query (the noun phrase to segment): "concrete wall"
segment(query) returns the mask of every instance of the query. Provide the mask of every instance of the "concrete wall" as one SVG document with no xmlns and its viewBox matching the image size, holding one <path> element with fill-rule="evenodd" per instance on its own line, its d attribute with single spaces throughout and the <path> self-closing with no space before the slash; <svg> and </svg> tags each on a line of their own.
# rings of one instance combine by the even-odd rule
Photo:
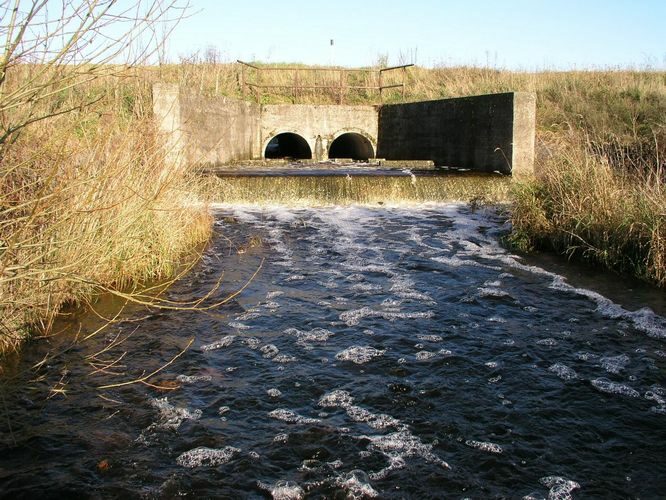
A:
<svg viewBox="0 0 666 500">
<path fill-rule="evenodd" d="M 373 146 L 373 152 L 377 152 L 378 114 L 376 106 L 311 105 L 287 105 L 263 105 L 261 112 L 261 141 L 262 145 L 261 154 L 263 154 L 267 145 L 273 137 L 281 133 L 290 132 L 295 133 L 303 137 L 308 143 L 315 159 L 320 160 L 327 159 L 330 145 L 335 139 L 344 133 L 357 133 L 367 138 Z M 321 148 L 315 148 L 318 136 L 321 140 Z M 317 159 L 314 152 L 321 149 L 321 156 Z"/>
<path fill-rule="evenodd" d="M 383 106 L 380 110 L 378 136 L 379 149 L 376 156 L 392 160 L 432 160 L 437 166 L 447 166 L 492 172 L 513 173 L 527 172 L 533 169 L 535 121 L 535 95 L 530 93 L 506 93 Z"/>
<path fill-rule="evenodd" d="M 258 104 L 222 97 L 212 98 L 188 94 L 180 91 L 178 85 L 166 84 L 156 84 L 153 88 L 153 100 L 154 110 L 160 131 L 166 134 L 171 153 L 170 161 L 192 164 L 219 164 L 232 161 L 260 157 L 260 124 L 261 110 Z"/>
<path fill-rule="evenodd" d="M 392 160 L 432 160 L 436 165 L 515 174 L 533 172 L 536 95 L 529 93 L 507 93 L 384 106 L 379 108 L 372 106 L 302 105 L 261 105 L 224 97 L 205 97 L 187 94 L 173 84 L 156 84 L 153 89 L 154 110 L 159 129 L 166 137 L 170 162 L 181 164 L 221 164 L 236 160 L 261 159 L 270 140 L 280 133 L 296 133 L 307 141 L 315 160 L 327 160 L 330 144 L 342 134 L 352 132 L 364 136 L 372 145 L 376 157 Z"/>
</svg>

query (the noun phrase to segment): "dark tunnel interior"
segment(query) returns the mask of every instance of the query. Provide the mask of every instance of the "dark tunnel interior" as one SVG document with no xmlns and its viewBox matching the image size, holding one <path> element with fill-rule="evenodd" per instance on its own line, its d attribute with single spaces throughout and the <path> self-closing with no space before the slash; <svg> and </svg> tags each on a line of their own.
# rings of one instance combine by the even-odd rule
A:
<svg viewBox="0 0 666 500">
<path fill-rule="evenodd" d="M 294 133 L 281 133 L 271 139 L 266 147 L 265 154 L 265 158 L 270 159 L 280 159 L 284 158 L 301 159 L 312 159 L 312 153 L 307 141 L 302 137 Z"/>
</svg>

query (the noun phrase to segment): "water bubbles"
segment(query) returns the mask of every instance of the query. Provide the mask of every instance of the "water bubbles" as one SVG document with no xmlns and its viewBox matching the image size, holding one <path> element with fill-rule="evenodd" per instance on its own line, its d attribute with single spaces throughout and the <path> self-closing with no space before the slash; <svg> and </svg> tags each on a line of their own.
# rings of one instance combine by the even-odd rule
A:
<svg viewBox="0 0 666 500">
<path fill-rule="evenodd" d="M 622 395 L 635 398 L 640 397 L 640 394 L 634 389 L 626 385 L 611 381 L 602 377 L 597 379 L 591 380 L 592 385 L 598 390 L 605 393 Z"/>
<path fill-rule="evenodd" d="M 273 398 L 278 398 L 282 396 L 282 392 L 278 389 L 274 388 L 271 388 L 266 391 L 269 396 Z"/>
<path fill-rule="evenodd" d="M 336 486 L 347 491 L 347 498 L 350 499 L 373 498 L 378 497 L 379 493 L 371 486 L 368 474 L 361 470 L 356 469 L 344 474 L 336 478 L 335 483 Z"/>
<path fill-rule="evenodd" d="M 356 364 L 363 364 L 368 362 L 375 358 L 383 356 L 386 351 L 367 346 L 352 346 L 336 354 L 335 359 L 342 361 L 350 361 Z"/>
<path fill-rule="evenodd" d="M 412 434 L 406 429 L 384 435 L 374 436 L 361 436 L 370 441 L 368 449 L 380 452 L 389 460 L 389 466 L 377 472 L 370 475 L 371 479 L 383 479 L 393 470 L 399 469 L 406 466 L 406 459 L 415 456 L 422 458 L 429 462 L 439 463 L 443 468 L 449 468 L 448 464 L 440 459 L 432 453 L 432 445 L 422 443 L 420 439 Z"/>
<path fill-rule="evenodd" d="M 568 381 L 573 380 L 578 378 L 577 373 L 572 369 L 565 365 L 561 363 L 555 363 L 548 368 L 549 371 L 554 373 L 563 380 Z"/>
<path fill-rule="evenodd" d="M 443 341 L 443 337 L 439 335 L 430 335 L 418 334 L 417 337 L 418 340 L 432 342 L 439 342 Z"/>
<path fill-rule="evenodd" d="M 231 321 L 230 323 L 229 321 L 229 326 L 237 330 L 249 330 L 251 327 L 245 324 L 238 321 Z"/>
<path fill-rule="evenodd" d="M 331 331 L 323 328 L 315 328 L 309 331 L 304 331 L 294 328 L 289 328 L 284 331 L 285 334 L 295 336 L 297 340 L 296 344 L 306 347 L 315 342 L 322 343 L 327 341 L 334 334 Z"/>
<path fill-rule="evenodd" d="M 281 434 L 277 434 L 273 439 L 273 442 L 282 444 L 287 443 L 289 439 L 289 435 L 285 433 L 279 433 Z"/>
<path fill-rule="evenodd" d="M 241 450 L 237 448 L 227 446 L 222 449 L 216 449 L 204 447 L 199 447 L 185 452 L 178 456 L 176 460 L 177 464 L 183 467 L 192 468 L 204 466 L 216 466 L 227 463 Z"/>
<path fill-rule="evenodd" d="M 544 338 L 546 339 L 541 339 L 537 341 L 536 342 L 537 345 L 553 347 L 558 345 L 558 341 L 553 338 Z"/>
<path fill-rule="evenodd" d="M 253 350 L 255 350 L 259 348 L 261 342 L 258 338 L 254 337 L 248 337 L 243 339 L 243 343 L 249 348 Z"/>
<path fill-rule="evenodd" d="M 193 376 L 189 376 L 181 374 L 176 377 L 176 381 L 186 384 L 191 384 L 203 381 L 203 382 L 207 382 L 212 380 L 212 376 L 208 375 Z"/>
<path fill-rule="evenodd" d="M 262 353 L 264 358 L 270 359 L 275 357 L 279 352 L 279 350 L 276 346 L 272 344 L 268 344 L 261 347 L 260 350 Z"/>
<path fill-rule="evenodd" d="M 491 442 L 487 442 L 472 440 L 466 440 L 465 443 L 468 446 L 482 451 L 495 454 L 499 454 L 503 453 L 503 448 L 499 445 Z"/>
<path fill-rule="evenodd" d="M 283 409 L 278 409 L 271 411 L 268 415 L 272 418 L 283 421 L 288 423 L 307 424 L 314 424 L 322 422 L 320 419 L 310 418 L 299 415 L 291 410 Z"/>
<path fill-rule="evenodd" d="M 395 427 L 402 428 L 400 421 L 386 414 L 375 414 L 365 409 L 358 406 L 347 406 L 345 408 L 348 415 L 351 419 L 357 422 L 362 422 L 375 429 L 383 429 L 389 427 Z"/>
<path fill-rule="evenodd" d="M 377 317 L 392 321 L 400 319 L 426 319 L 434 317 L 434 311 L 416 312 L 411 313 L 405 312 L 382 311 L 374 310 L 368 307 L 364 307 L 355 310 L 344 312 L 340 315 L 340 319 L 349 326 L 354 326 L 359 324 L 361 320 L 367 317 Z"/>
<path fill-rule="evenodd" d="M 305 492 L 302 487 L 295 483 L 296 482 L 280 480 L 273 485 L 268 485 L 264 483 L 258 482 L 259 487 L 269 492 L 274 500 L 300 500 L 305 497 Z"/>
<path fill-rule="evenodd" d="M 353 403 L 353 399 L 350 393 L 347 391 L 337 389 L 323 395 L 319 400 L 318 405 L 324 407 L 345 407 L 349 406 Z"/>
<path fill-rule="evenodd" d="M 600 358 L 600 362 L 602 367 L 608 372 L 614 374 L 619 374 L 626 366 L 630 361 L 630 359 L 627 355 L 623 354 L 618 356 L 608 357 L 604 357 Z"/>
<path fill-rule="evenodd" d="M 540 483 L 549 488 L 548 500 L 570 500 L 573 498 L 571 494 L 574 490 L 580 488 L 580 484 L 574 481 L 558 476 L 547 476 L 540 479 Z"/>
<path fill-rule="evenodd" d="M 165 429 L 177 430 L 183 421 L 188 420 L 199 420 L 202 415 L 202 411 L 198 409 L 194 410 L 191 410 L 187 408 L 177 407 L 170 404 L 167 397 L 154 399 L 149 402 L 154 408 L 158 409 L 160 414 L 159 421 L 155 424 L 151 424 L 149 429 L 155 427 Z"/>
<path fill-rule="evenodd" d="M 437 354 L 436 352 L 424 351 L 420 351 L 415 354 L 416 361 L 425 361 L 434 358 Z"/>
<path fill-rule="evenodd" d="M 229 347 L 233 342 L 236 337 L 235 335 L 228 335 L 223 337 L 219 340 L 209 344 L 200 346 L 202 351 L 209 351 L 216 350 L 222 348 Z"/>
</svg>

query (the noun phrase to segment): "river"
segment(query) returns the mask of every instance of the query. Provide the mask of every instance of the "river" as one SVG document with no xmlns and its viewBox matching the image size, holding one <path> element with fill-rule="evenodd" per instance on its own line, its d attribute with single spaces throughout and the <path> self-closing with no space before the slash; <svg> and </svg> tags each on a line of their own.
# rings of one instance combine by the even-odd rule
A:
<svg viewBox="0 0 666 500">
<path fill-rule="evenodd" d="M 499 498 L 658 498 L 666 491 L 666 329 L 662 291 L 626 293 L 626 281 L 607 277 L 596 290 L 594 278 L 567 278 L 561 264 L 515 257 L 499 243 L 507 225 L 498 211 L 451 203 L 401 206 L 341 206 L 322 208 L 218 206 L 215 237 L 195 269 L 167 291 L 166 298 L 180 305 L 211 292 L 198 311 L 127 309 L 122 318 L 86 342 L 72 343 L 77 327 L 59 336 L 28 345 L 21 357 L 6 365 L 0 400 L 0 491 L 3 497 L 242 498 Z M 88 315 L 75 321 L 87 333 L 96 321 Z M 103 389 L 99 387 L 129 382 L 160 369 L 148 380 Z"/>
</svg>

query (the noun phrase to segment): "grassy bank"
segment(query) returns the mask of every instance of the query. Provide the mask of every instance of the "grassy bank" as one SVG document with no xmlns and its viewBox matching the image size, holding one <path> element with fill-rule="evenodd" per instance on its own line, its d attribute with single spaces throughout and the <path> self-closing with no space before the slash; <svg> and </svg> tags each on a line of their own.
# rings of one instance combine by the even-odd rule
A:
<svg viewBox="0 0 666 500">
<path fill-rule="evenodd" d="M 65 305 L 83 304 L 108 291 L 137 289 L 147 282 L 170 276 L 181 263 L 183 255 L 208 238 L 210 229 L 209 213 L 196 196 L 198 179 L 190 172 L 172 168 L 164 162 L 166 153 L 156 133 L 151 114 L 151 95 L 145 82 L 128 74 L 123 77 L 109 77 L 59 93 L 37 105 L 45 109 L 74 109 L 67 113 L 44 120 L 25 128 L 0 157 L 0 307 L 1 313 L 0 352 L 15 349 L 30 335 L 50 333 L 53 320 Z M 78 108 L 81 102 L 91 103 L 90 95 L 95 96 L 94 104 Z"/>
<path fill-rule="evenodd" d="M 510 91 L 529 91 L 537 94 L 537 141 L 536 176 L 515 182 L 512 244 L 521 249 L 551 249 L 616 271 L 629 273 L 660 286 L 666 286 L 666 200 L 663 188 L 666 175 L 666 72 L 630 70 L 514 72 L 490 68 L 458 67 L 429 69 L 414 67 L 407 70 L 405 100 L 411 101 Z M 221 94 L 242 97 L 241 81 L 257 81 L 266 85 L 290 85 L 294 80 L 294 72 L 289 70 L 265 72 L 247 69 L 241 78 L 241 66 L 193 58 L 180 65 L 162 67 L 152 76 L 183 85 L 207 95 Z M 261 102 L 336 103 L 339 97 L 338 88 L 312 90 L 282 89 L 279 94 L 256 95 Z M 345 103 L 379 103 L 379 97 L 375 91 L 347 89 L 344 94 Z M 339 73 L 322 71 L 306 76 L 301 72 L 299 82 L 338 85 Z M 346 80 L 350 85 L 373 86 L 378 84 L 376 68 L 368 68 L 367 72 L 355 73 Z M 385 73 L 383 84 L 401 83 L 402 75 L 399 71 Z M 401 89 L 384 94 L 384 102 L 402 101 Z"/>
</svg>

